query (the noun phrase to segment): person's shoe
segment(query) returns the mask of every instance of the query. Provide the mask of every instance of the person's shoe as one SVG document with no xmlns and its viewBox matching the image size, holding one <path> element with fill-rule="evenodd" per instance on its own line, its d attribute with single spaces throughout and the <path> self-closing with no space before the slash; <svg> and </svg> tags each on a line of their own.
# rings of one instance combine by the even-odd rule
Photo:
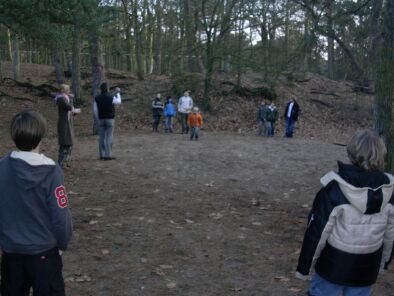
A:
<svg viewBox="0 0 394 296">
<path fill-rule="evenodd" d="M 99 159 L 101 160 L 105 160 L 105 157 L 100 157 Z"/>
<path fill-rule="evenodd" d="M 103 159 L 107 161 L 110 160 L 116 160 L 116 158 L 114 157 L 104 157 Z"/>
</svg>

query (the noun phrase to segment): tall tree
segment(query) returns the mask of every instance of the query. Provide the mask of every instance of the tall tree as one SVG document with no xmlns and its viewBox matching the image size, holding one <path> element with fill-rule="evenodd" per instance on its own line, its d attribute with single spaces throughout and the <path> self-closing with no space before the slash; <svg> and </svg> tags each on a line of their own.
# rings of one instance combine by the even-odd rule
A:
<svg viewBox="0 0 394 296">
<path fill-rule="evenodd" d="M 385 140 L 388 149 L 387 158 L 387 168 L 390 172 L 394 172 L 394 135 L 393 112 L 394 86 L 394 0 L 387 0 L 384 11 L 384 18 L 383 31 L 381 38 L 380 46 L 378 48 L 378 54 L 376 72 L 375 94 L 374 107 L 374 128 Z"/>
<path fill-rule="evenodd" d="M 15 33 L 13 33 L 12 36 L 12 62 L 13 76 L 15 80 L 19 80 L 20 78 L 20 61 L 19 44 L 18 35 Z"/>
<path fill-rule="evenodd" d="M 213 0 L 215 1 L 201 0 L 201 10 L 202 26 L 206 36 L 205 45 L 206 67 L 205 71 L 204 86 L 203 104 L 206 109 L 210 109 L 209 93 L 212 85 L 212 77 L 214 70 L 214 64 L 217 57 L 214 55 L 216 54 L 215 49 L 222 40 L 225 35 L 231 28 L 231 19 L 234 7 L 237 1 L 238 0 L 223 1 L 225 0 Z M 219 14 L 220 9 L 225 5 L 226 4 L 221 14 Z"/>
<path fill-rule="evenodd" d="M 73 34 L 72 53 L 72 91 L 75 96 L 75 100 L 78 101 L 82 100 L 81 99 L 81 93 L 80 86 L 81 82 L 80 65 L 80 55 L 81 37 L 81 33 L 80 28 L 76 25 L 75 25 Z"/>
<path fill-rule="evenodd" d="M 162 9 L 160 1 L 157 1 L 156 4 L 155 8 L 156 14 L 156 30 L 154 46 L 154 55 L 153 60 L 154 58 L 153 73 L 156 74 L 161 74 L 162 51 L 162 32 L 163 20 L 162 22 L 163 14 Z"/>
<path fill-rule="evenodd" d="M 134 20 L 134 29 L 135 41 L 134 45 L 135 47 L 135 51 L 137 70 L 137 76 L 139 80 L 144 80 L 143 60 L 142 59 L 142 47 L 141 49 L 142 44 L 141 31 L 139 17 L 138 1 L 134 0 L 134 2 L 132 5 Z"/>
</svg>

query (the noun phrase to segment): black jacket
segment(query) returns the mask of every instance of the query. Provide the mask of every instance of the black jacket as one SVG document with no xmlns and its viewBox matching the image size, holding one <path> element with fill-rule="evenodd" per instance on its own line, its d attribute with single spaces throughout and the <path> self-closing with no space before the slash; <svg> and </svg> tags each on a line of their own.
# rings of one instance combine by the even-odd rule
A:
<svg viewBox="0 0 394 296">
<path fill-rule="evenodd" d="M 163 112 L 164 106 L 160 99 L 159 98 L 155 98 L 152 102 L 152 113 L 154 117 L 157 116 L 161 116 Z"/>
<path fill-rule="evenodd" d="M 347 165 L 339 163 L 339 173 L 330 172 L 321 179 L 323 187 L 316 195 L 308 220 L 308 224 L 301 251 L 297 268 L 297 277 L 311 275 L 313 267 L 321 277 L 335 284 L 349 286 L 368 286 L 375 283 L 380 269 L 387 268 L 393 256 L 394 238 L 394 199 L 393 195 L 394 183 L 394 177 L 380 172 L 367 172 L 353 165 Z"/>
<path fill-rule="evenodd" d="M 288 103 L 285 110 L 284 117 L 285 119 L 290 118 L 290 120 L 296 121 L 298 120 L 299 112 L 299 106 L 297 102 L 295 100 L 294 103 L 293 107 L 291 111 L 291 115 L 289 118 L 287 115 L 291 102 L 288 102 Z"/>
<path fill-rule="evenodd" d="M 111 94 L 107 93 L 103 93 L 95 97 L 95 101 L 97 105 L 99 119 L 114 119 L 115 117 L 115 107 L 113 103 L 113 97 Z"/>
</svg>

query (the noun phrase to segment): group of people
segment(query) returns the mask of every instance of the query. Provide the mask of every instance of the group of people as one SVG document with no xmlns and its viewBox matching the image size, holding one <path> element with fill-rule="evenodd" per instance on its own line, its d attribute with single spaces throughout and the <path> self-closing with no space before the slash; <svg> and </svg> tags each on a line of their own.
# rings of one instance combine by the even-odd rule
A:
<svg viewBox="0 0 394 296">
<path fill-rule="evenodd" d="M 158 132 L 162 115 L 165 119 L 165 133 L 173 133 L 173 123 L 178 111 L 182 127 L 182 134 L 190 134 L 190 140 L 199 140 L 199 132 L 203 123 L 203 119 L 198 107 L 194 105 L 188 90 L 180 98 L 176 109 L 173 99 L 168 95 L 165 104 L 161 101 L 161 94 L 158 93 L 152 103 L 152 113 L 153 117 L 152 128 L 154 132 Z M 99 160 L 114 160 L 115 158 L 112 154 L 113 137 L 115 118 L 115 105 L 121 104 L 120 88 L 116 87 L 113 93 L 109 92 L 107 83 L 102 83 L 100 87 L 101 93 L 94 98 L 93 109 L 94 123 L 98 125 L 99 143 Z M 73 115 L 80 113 L 82 109 L 74 108 L 73 100 L 73 96 L 70 92 L 70 87 L 65 84 L 61 84 L 59 94 L 55 97 L 55 101 L 58 107 L 58 138 L 59 148 L 58 163 L 63 168 L 69 166 L 74 139 L 73 122 Z"/>
<path fill-rule="evenodd" d="M 178 102 L 177 108 L 180 115 L 180 119 L 182 128 L 182 134 L 188 134 L 190 130 L 190 140 L 199 140 L 199 132 L 201 128 L 203 123 L 203 119 L 198 107 L 194 105 L 192 98 L 190 96 L 190 92 L 186 91 L 180 98 Z M 153 115 L 152 128 L 153 132 L 159 132 L 159 126 L 161 121 L 161 117 L 164 116 L 165 128 L 165 133 L 173 133 L 173 123 L 176 116 L 177 112 L 175 105 L 171 97 L 167 96 L 165 104 L 161 101 L 161 95 L 162 94 L 158 93 L 155 98 L 152 102 L 152 117 Z"/>
<path fill-rule="evenodd" d="M 258 128 L 257 135 L 262 136 L 273 137 L 275 133 L 275 129 L 276 123 L 279 118 L 279 112 L 273 101 L 269 100 L 262 100 L 258 110 L 257 116 L 258 122 Z M 296 121 L 298 120 L 299 112 L 299 106 L 295 99 L 293 98 L 287 103 L 284 114 L 285 124 L 285 137 L 292 138 L 294 132 Z"/>
<path fill-rule="evenodd" d="M 350 163 L 338 162 L 338 172 L 330 172 L 321 178 L 322 187 L 316 195 L 309 215 L 296 273 L 296 277 L 302 279 L 312 279 L 307 295 L 314 296 L 371 296 L 372 285 L 376 282 L 379 273 L 387 269 L 394 255 L 394 176 L 384 172 L 385 157 L 387 151 L 383 140 L 374 132 L 367 130 L 357 131 L 347 144 L 347 153 Z M 66 133 L 59 154 L 59 164 L 40 153 L 40 145 L 46 132 L 46 122 L 42 115 L 34 111 L 26 111 L 16 114 L 11 121 L 10 131 L 11 137 L 17 149 L 0 159 L 0 246 L 2 251 L 1 268 L 1 295 L 6 296 L 27 296 L 32 287 L 34 296 L 64 296 L 65 292 L 62 271 L 62 251 L 66 250 L 73 232 L 72 221 L 68 205 L 68 199 L 61 167 L 70 155 L 72 144 L 72 127 L 66 126 L 61 120 L 71 124 L 73 114 L 77 114 L 81 111 L 72 106 L 72 97 L 67 86 L 62 86 L 62 92 L 55 98 L 59 109 L 59 131 Z M 114 105 L 120 103 L 119 89 L 115 89 L 115 94 L 109 94 L 107 84 L 102 84 L 101 93 L 95 99 L 95 107 L 100 125 L 100 158 L 110 157 L 115 114 Z M 198 110 L 194 109 L 192 113 L 184 112 L 186 120 L 192 128 L 191 133 L 198 137 L 198 131 L 193 130 L 194 123 L 199 122 Z M 286 109 L 285 118 L 290 120 L 297 102 L 291 100 Z M 289 120 L 287 133 L 290 137 L 292 126 Z M 186 110 L 178 107 L 178 112 Z M 184 132 L 188 132 L 185 124 Z"/>
<path fill-rule="evenodd" d="M 94 98 L 93 107 L 94 121 L 98 123 L 99 143 L 99 150 L 100 160 L 111 160 L 115 159 L 112 154 L 112 149 L 115 114 L 115 105 L 121 104 L 120 88 L 116 87 L 111 95 L 109 92 L 107 83 L 102 83 L 100 87 L 101 93 Z M 71 94 L 69 85 L 63 83 L 60 87 L 60 92 L 56 95 L 55 99 L 58 109 L 58 123 L 57 127 L 58 133 L 58 142 L 59 146 L 58 163 L 63 168 L 69 166 L 74 139 L 73 119 L 73 115 L 79 114 L 82 110 L 78 108 L 74 108 L 73 98 L 73 94 Z"/>
</svg>

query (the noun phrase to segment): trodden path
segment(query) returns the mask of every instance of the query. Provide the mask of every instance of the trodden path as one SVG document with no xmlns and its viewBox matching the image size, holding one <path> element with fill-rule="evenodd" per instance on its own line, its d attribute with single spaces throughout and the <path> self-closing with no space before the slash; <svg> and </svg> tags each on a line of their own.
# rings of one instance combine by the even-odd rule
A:
<svg viewBox="0 0 394 296">
<path fill-rule="evenodd" d="M 66 170 L 65 175 L 75 227 L 75 234 L 69 249 L 64 255 L 64 273 L 68 295 L 76 296 L 169 295 L 202 296 L 225 295 L 278 295 L 282 296 L 303 295 L 308 284 L 293 277 L 309 209 L 314 195 L 319 188 L 319 178 L 330 169 L 335 169 L 336 160 L 346 160 L 344 147 L 313 141 L 279 138 L 268 139 L 250 136 L 204 133 L 199 142 L 190 142 L 186 136 L 177 134 L 115 134 L 114 153 L 115 161 L 98 161 L 97 137 L 79 137 L 75 146 L 72 168 Z M 386 296 L 394 295 L 392 273 L 381 276 L 373 295 Z"/>
</svg>

